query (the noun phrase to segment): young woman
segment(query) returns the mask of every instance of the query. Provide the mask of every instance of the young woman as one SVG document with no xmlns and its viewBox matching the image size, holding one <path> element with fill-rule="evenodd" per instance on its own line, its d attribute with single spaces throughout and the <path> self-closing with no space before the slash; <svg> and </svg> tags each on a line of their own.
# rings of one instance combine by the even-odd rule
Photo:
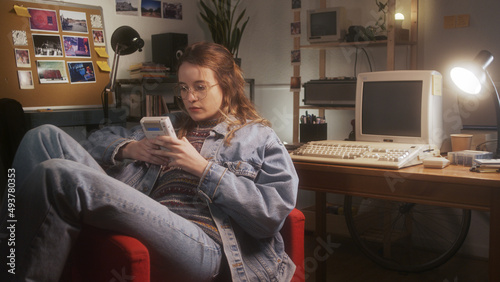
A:
<svg viewBox="0 0 500 282">
<path fill-rule="evenodd" d="M 16 254 L 18 262 L 15 276 L 8 276 L 6 280 L 33 281 L 57 281 L 69 252 L 83 224 L 99 227 L 135 237 L 149 248 L 153 281 L 210 281 L 216 279 L 231 279 L 235 281 L 289 281 L 294 273 L 295 267 L 284 251 L 284 246 L 279 231 L 286 217 L 295 206 L 298 180 L 293 164 L 284 146 L 265 120 L 261 118 L 244 94 L 244 79 L 231 54 L 222 46 L 211 43 L 197 43 L 188 47 L 180 59 L 178 71 L 179 90 L 183 103 L 183 112 L 170 116 L 179 138 L 164 136 L 148 140 L 139 126 L 130 130 L 119 127 L 108 127 L 96 132 L 83 144 L 86 150 L 56 127 L 43 126 L 27 133 L 18 150 L 13 166 L 16 171 L 17 188 L 16 201 Z M 2 258 L 6 247 L 6 242 L 2 241 Z"/>
</svg>

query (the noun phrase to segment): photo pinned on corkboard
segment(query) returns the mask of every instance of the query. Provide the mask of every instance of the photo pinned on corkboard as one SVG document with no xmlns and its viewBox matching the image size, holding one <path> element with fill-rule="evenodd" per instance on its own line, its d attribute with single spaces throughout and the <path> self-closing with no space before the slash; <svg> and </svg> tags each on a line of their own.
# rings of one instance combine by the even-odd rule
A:
<svg viewBox="0 0 500 282">
<path fill-rule="evenodd" d="M 63 50 L 61 42 L 61 39 L 59 35 L 43 34 L 32 34 L 34 47 L 35 57 L 63 57 Z"/>
<path fill-rule="evenodd" d="M 72 36 L 68 36 L 64 35 L 63 37 L 64 45 L 64 49 L 66 57 L 83 57 L 90 58 L 91 56 L 88 37 Z"/>
<path fill-rule="evenodd" d="M 60 15 L 61 25 L 63 31 L 65 32 L 84 33 L 88 33 L 88 26 L 86 17 L 86 13 L 82 12 L 69 11 L 63 10 L 59 10 Z"/>
<path fill-rule="evenodd" d="M 94 71 L 94 66 L 91 60 L 87 62 L 67 62 L 70 77 L 70 81 L 72 84 L 79 83 L 87 83 L 96 82 L 96 79 Z"/>
<path fill-rule="evenodd" d="M 28 70 L 20 70 L 18 71 L 18 75 L 19 85 L 20 89 L 34 89 L 34 84 L 33 80 L 32 71 Z"/>
<path fill-rule="evenodd" d="M 103 28 L 102 16 L 100 15 L 91 14 L 90 17 L 91 23 L 91 27 L 94 28 Z"/>
<path fill-rule="evenodd" d="M 17 49 L 16 47 L 15 52 L 16 66 L 19 67 L 31 67 L 30 57 L 29 50 L 27 49 Z"/>
<path fill-rule="evenodd" d="M 42 9 L 28 8 L 28 11 L 31 16 L 29 19 L 31 31 L 35 31 L 54 32 L 59 32 L 59 28 L 57 14 L 55 10 Z"/>
<path fill-rule="evenodd" d="M 15 46 L 26 46 L 28 45 L 27 34 L 26 36 L 26 31 L 22 30 L 12 30 L 12 34 L 13 44 Z"/>
<path fill-rule="evenodd" d="M 69 82 L 66 71 L 65 62 L 64 60 L 38 60 L 37 63 L 37 67 L 38 77 L 41 84 L 62 83 L 67 83 Z"/>
<path fill-rule="evenodd" d="M 105 46 L 105 42 L 104 31 L 102 30 L 94 30 L 92 31 L 93 35 L 93 38 L 94 46 Z"/>
</svg>

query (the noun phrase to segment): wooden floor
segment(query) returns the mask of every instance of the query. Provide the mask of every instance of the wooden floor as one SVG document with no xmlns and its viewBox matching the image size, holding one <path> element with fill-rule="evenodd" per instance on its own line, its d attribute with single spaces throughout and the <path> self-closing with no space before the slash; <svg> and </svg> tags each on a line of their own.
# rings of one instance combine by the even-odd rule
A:
<svg viewBox="0 0 500 282">
<path fill-rule="evenodd" d="M 461 257 L 457 255 L 443 265 L 435 269 L 422 273 L 400 273 L 382 268 L 364 256 L 354 244 L 351 239 L 330 234 L 326 241 L 317 239 L 311 232 L 307 232 L 305 240 L 305 260 L 306 282 L 316 282 L 314 270 L 318 267 L 316 262 L 327 259 L 327 281 L 342 282 L 368 282 L 372 281 L 397 282 L 424 282 L 428 281 L 445 282 L 480 282 L 487 281 L 488 264 L 486 260 L 480 260 Z"/>
</svg>

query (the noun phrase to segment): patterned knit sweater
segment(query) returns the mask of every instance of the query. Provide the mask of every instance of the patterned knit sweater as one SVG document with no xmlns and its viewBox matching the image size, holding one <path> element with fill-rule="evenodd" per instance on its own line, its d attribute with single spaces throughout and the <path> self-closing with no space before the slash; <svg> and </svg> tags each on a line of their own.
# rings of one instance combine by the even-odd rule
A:
<svg viewBox="0 0 500 282">
<path fill-rule="evenodd" d="M 197 189 L 200 179 L 193 175 L 180 169 L 176 169 L 168 167 L 163 167 L 161 174 L 151 193 L 151 197 L 167 207 L 173 212 L 191 221 L 197 225 L 209 236 L 221 246 L 222 242 L 216 226 L 212 218 L 208 207 L 205 201 L 197 195 Z M 203 144 L 212 129 L 217 123 L 217 121 L 207 121 L 209 122 L 199 123 L 198 127 L 188 133 L 186 137 L 199 153 Z"/>
</svg>

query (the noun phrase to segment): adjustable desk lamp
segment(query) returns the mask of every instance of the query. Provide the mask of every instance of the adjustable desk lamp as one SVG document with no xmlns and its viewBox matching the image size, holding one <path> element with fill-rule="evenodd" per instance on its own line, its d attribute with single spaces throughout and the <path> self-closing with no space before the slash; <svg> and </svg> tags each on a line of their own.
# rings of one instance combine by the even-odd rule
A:
<svg viewBox="0 0 500 282">
<path fill-rule="evenodd" d="M 500 97 L 493 81 L 490 75 L 486 69 L 494 59 L 493 55 L 488 51 L 482 49 L 469 65 L 462 67 L 456 67 L 451 70 L 450 74 L 453 81 L 461 90 L 469 94 L 477 94 L 481 91 L 482 85 L 486 85 L 486 77 L 488 78 L 496 95 L 494 98 L 497 120 L 497 146 L 495 156 L 496 158 L 500 158 Z"/>
<path fill-rule="evenodd" d="M 115 51 L 110 78 L 110 81 L 103 92 L 103 100 L 104 122 L 106 126 L 108 123 L 108 118 L 109 114 L 108 107 L 108 99 L 109 93 L 114 92 L 116 79 L 116 74 L 120 55 L 126 55 L 131 54 L 138 50 L 141 52 L 144 45 L 144 40 L 142 40 L 137 32 L 132 28 L 128 26 L 121 26 L 114 31 L 111 38 L 111 43 L 113 51 Z"/>
</svg>

